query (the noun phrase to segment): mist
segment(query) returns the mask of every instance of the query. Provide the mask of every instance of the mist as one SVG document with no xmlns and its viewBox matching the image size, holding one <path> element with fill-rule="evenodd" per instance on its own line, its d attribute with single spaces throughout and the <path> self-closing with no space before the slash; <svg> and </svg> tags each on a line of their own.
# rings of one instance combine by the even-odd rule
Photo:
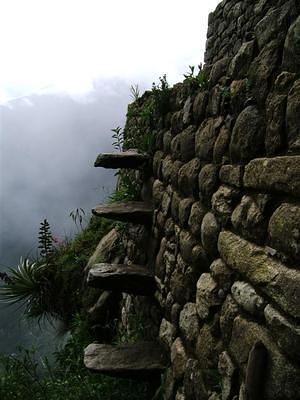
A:
<svg viewBox="0 0 300 400">
<path fill-rule="evenodd" d="M 82 208 L 85 212 L 88 221 L 91 208 L 107 199 L 115 185 L 115 176 L 113 171 L 92 167 L 98 153 L 112 150 L 111 128 L 124 125 L 128 102 L 130 102 L 130 86 L 127 82 L 119 80 L 95 82 L 93 90 L 83 97 L 73 98 L 66 94 L 36 94 L 11 101 L 6 106 L 1 106 L 0 199 L 0 271 L 5 271 L 7 267 L 13 267 L 17 265 L 21 256 L 33 259 L 37 256 L 37 239 L 40 222 L 45 218 L 49 221 L 53 235 L 62 239 L 72 237 L 77 229 L 69 214 L 73 209 Z M 21 311 L 12 312 L 12 308 L 2 307 L 0 327 L 0 351 L 13 351 L 17 343 L 30 343 L 37 340 L 38 334 L 24 322 L 20 322 Z"/>
</svg>

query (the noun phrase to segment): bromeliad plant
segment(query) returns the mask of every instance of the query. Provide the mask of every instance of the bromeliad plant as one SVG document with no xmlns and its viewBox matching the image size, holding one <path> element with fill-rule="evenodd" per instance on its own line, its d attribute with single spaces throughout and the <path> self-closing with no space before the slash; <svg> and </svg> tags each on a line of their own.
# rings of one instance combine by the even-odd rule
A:
<svg viewBox="0 0 300 400">
<path fill-rule="evenodd" d="M 46 314 L 51 314 L 51 305 L 48 304 L 49 294 L 49 283 L 44 274 L 47 268 L 47 263 L 40 264 L 36 262 L 30 262 L 30 260 L 26 258 L 21 258 L 19 264 L 16 269 L 10 268 L 3 286 L 0 289 L 0 300 L 11 305 L 16 303 L 25 306 L 25 314 L 28 316 L 36 316 L 37 312 L 37 309 L 44 310 L 43 314 L 38 313 L 39 316 L 46 316 Z"/>
</svg>

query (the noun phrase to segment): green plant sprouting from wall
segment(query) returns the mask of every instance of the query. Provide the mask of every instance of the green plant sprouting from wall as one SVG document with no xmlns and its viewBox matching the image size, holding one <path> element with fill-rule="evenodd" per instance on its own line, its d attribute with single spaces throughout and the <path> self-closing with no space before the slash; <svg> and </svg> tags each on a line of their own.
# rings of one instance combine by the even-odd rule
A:
<svg viewBox="0 0 300 400">
<path fill-rule="evenodd" d="M 140 92 L 139 87 L 136 83 L 135 85 L 131 85 L 130 89 L 131 97 L 134 100 L 132 101 L 136 101 L 138 100 L 140 96 Z"/>
<path fill-rule="evenodd" d="M 199 73 L 195 74 L 195 66 L 189 66 L 189 71 L 185 74 L 184 75 L 185 81 L 186 81 L 190 84 L 192 88 L 204 90 L 208 89 L 209 82 L 207 78 L 204 70 L 202 64 L 198 64 L 198 72 Z"/>
</svg>

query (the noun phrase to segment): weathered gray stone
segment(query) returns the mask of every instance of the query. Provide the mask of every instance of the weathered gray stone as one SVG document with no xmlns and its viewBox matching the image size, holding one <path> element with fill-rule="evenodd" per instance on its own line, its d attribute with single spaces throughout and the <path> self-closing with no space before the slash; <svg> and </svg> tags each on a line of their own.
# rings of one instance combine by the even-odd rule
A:
<svg viewBox="0 0 300 400">
<path fill-rule="evenodd" d="M 232 77 L 236 79 L 240 79 L 245 77 L 248 71 L 250 64 L 251 64 L 254 52 L 254 41 L 251 41 L 243 43 L 238 52 L 232 60 L 229 66 L 228 70 L 228 74 Z"/>
<path fill-rule="evenodd" d="M 200 168 L 200 162 L 198 158 L 195 158 L 181 167 L 178 174 L 178 185 L 183 194 L 187 196 L 192 195 L 194 195 L 198 193 L 198 175 Z"/>
<path fill-rule="evenodd" d="M 210 92 L 207 109 L 207 114 L 210 116 L 216 116 L 220 114 L 220 109 L 222 97 L 222 94 L 223 88 L 218 84 L 212 88 Z"/>
<path fill-rule="evenodd" d="M 171 149 L 171 147 L 172 135 L 170 131 L 165 131 L 163 135 L 163 149 L 165 153 L 169 153 Z"/>
<path fill-rule="evenodd" d="M 248 76 L 251 92 L 254 97 L 259 104 L 263 104 L 268 94 L 270 83 L 270 79 L 274 71 L 279 63 L 281 54 L 281 46 L 279 40 L 275 39 L 267 44 L 261 51 L 251 64 L 249 69 Z"/>
<path fill-rule="evenodd" d="M 231 295 L 227 295 L 227 296 L 222 306 L 220 318 L 220 327 L 224 344 L 226 345 L 230 342 L 232 331 L 233 322 L 236 316 L 239 315 L 239 308 L 237 304 L 233 299 Z"/>
<path fill-rule="evenodd" d="M 206 109 L 208 101 L 208 92 L 204 91 L 200 91 L 195 98 L 193 105 L 193 117 L 195 122 L 200 123 L 201 123 L 205 116 Z"/>
<path fill-rule="evenodd" d="M 183 108 L 183 123 L 184 125 L 188 125 L 190 122 L 191 124 L 192 114 L 193 100 L 191 96 L 189 96 L 185 102 Z"/>
<path fill-rule="evenodd" d="M 208 387 L 212 387 L 208 384 L 216 383 L 215 379 L 210 375 L 210 370 L 217 370 L 218 364 L 219 355 L 222 351 L 221 349 L 222 345 L 218 338 L 214 334 L 214 327 L 210 324 L 205 323 L 201 329 L 197 340 L 195 352 L 201 368 L 203 371 L 204 377 Z"/>
<path fill-rule="evenodd" d="M 161 211 L 163 216 L 166 217 L 168 214 L 170 209 L 172 197 L 167 191 L 164 191 L 161 202 Z"/>
<path fill-rule="evenodd" d="M 229 267 L 238 272 L 249 280 L 252 284 L 270 297 L 288 314 L 296 318 L 300 318 L 300 272 L 286 267 L 266 254 L 264 249 L 245 240 L 228 231 L 220 232 L 218 246 L 221 256 Z"/>
<path fill-rule="evenodd" d="M 242 110 L 243 110 L 247 97 L 247 79 L 243 79 L 241 80 L 235 80 L 231 83 L 230 88 L 230 100 L 231 104 L 232 112 L 235 116 L 239 115 Z"/>
<path fill-rule="evenodd" d="M 196 306 L 198 314 L 201 319 L 206 319 L 208 316 L 210 307 L 215 306 L 221 304 L 221 300 L 218 296 L 218 286 L 216 280 L 215 282 L 210 273 L 203 273 L 200 277 L 197 283 Z"/>
<path fill-rule="evenodd" d="M 178 174 L 180 169 L 183 165 L 182 161 L 176 160 L 173 164 L 172 166 L 170 180 L 171 184 L 176 188 L 178 187 Z"/>
<path fill-rule="evenodd" d="M 105 153 L 99 154 L 94 164 L 95 167 L 99 167 L 115 169 L 120 168 L 133 169 L 137 169 L 143 167 L 148 162 L 150 158 L 147 154 L 140 153 L 135 150 L 126 150 L 128 151 L 121 152 L 109 153 Z"/>
<path fill-rule="evenodd" d="M 180 154 L 178 158 L 184 162 L 185 162 L 189 161 L 195 157 L 195 128 L 194 126 L 190 126 L 187 128 L 182 132 L 177 136 L 179 136 Z"/>
<path fill-rule="evenodd" d="M 218 215 L 222 217 L 229 217 L 231 214 L 233 210 L 235 204 L 237 200 L 240 196 L 240 191 L 235 188 L 229 186 L 223 185 L 219 187 L 219 189 L 213 194 L 212 199 L 212 208 L 215 212 Z"/>
<path fill-rule="evenodd" d="M 222 377 L 222 400 L 229 400 L 232 398 L 233 394 L 233 375 L 236 369 L 229 355 L 225 350 L 224 352 L 223 352 L 219 355 L 218 370 L 219 372 Z"/>
<path fill-rule="evenodd" d="M 192 234 L 195 236 L 200 236 L 201 234 L 201 226 L 203 218 L 206 213 L 206 211 L 201 202 L 197 202 L 192 205 L 190 215 L 188 222 L 188 225 L 190 229 Z"/>
<path fill-rule="evenodd" d="M 218 285 L 225 293 L 230 289 L 233 271 L 230 270 L 226 265 L 223 260 L 219 258 L 219 259 L 214 260 L 212 264 L 210 266 L 210 271 L 213 278 L 218 284 Z"/>
<path fill-rule="evenodd" d="M 159 205 L 162 200 L 163 195 L 165 190 L 165 186 L 163 184 L 160 180 L 156 179 L 153 184 L 152 192 L 153 194 L 153 198 L 155 205 Z"/>
<path fill-rule="evenodd" d="M 223 162 L 223 158 L 228 149 L 230 141 L 230 136 L 231 134 L 229 130 L 224 126 L 220 129 L 220 131 L 216 139 L 213 150 L 213 159 L 214 163 L 218 163 L 218 164 Z"/>
<path fill-rule="evenodd" d="M 171 350 L 171 360 L 173 371 L 173 376 L 177 379 L 179 379 L 183 377 L 185 371 L 187 360 L 188 360 L 185 349 L 182 342 L 180 338 L 178 337 L 173 343 Z"/>
<path fill-rule="evenodd" d="M 110 204 L 104 205 L 99 205 L 92 209 L 92 213 L 97 216 L 104 217 L 115 220 L 130 222 L 141 224 L 148 224 L 152 222 L 152 216 L 153 212 L 152 205 L 148 203 L 143 202 L 131 201 L 126 202 L 118 202 Z"/>
<path fill-rule="evenodd" d="M 179 204 L 179 222 L 180 226 L 185 227 L 187 226 L 190 214 L 191 208 L 193 204 L 194 200 L 190 198 L 186 198 L 182 200 L 181 200 Z"/>
<path fill-rule="evenodd" d="M 164 353 L 159 345 L 153 342 L 139 342 L 141 343 L 117 345 L 116 346 L 103 344 L 98 344 L 94 343 L 89 345 L 84 351 L 84 363 L 87 368 L 96 372 L 113 376 L 122 377 L 129 377 L 133 379 L 149 378 L 153 377 L 153 374 L 159 374 L 166 368 L 167 364 Z"/>
<path fill-rule="evenodd" d="M 264 395 L 266 399 L 278 399 L 295 400 L 298 396 L 298 390 L 300 383 L 300 378 L 299 369 L 289 362 L 279 351 L 277 347 L 272 340 L 266 329 L 254 322 L 247 321 L 241 317 L 235 317 L 232 335 L 229 349 L 232 356 L 241 368 L 246 372 L 246 369 L 249 353 L 254 344 L 261 341 L 268 351 L 268 359 L 265 366 L 266 376 L 264 383 Z"/>
<path fill-rule="evenodd" d="M 228 57 L 224 57 L 213 64 L 210 74 L 209 81 L 210 85 L 213 86 L 218 83 L 218 82 L 221 77 L 226 75 L 227 67 L 229 62 L 229 58 Z"/>
<path fill-rule="evenodd" d="M 204 166 L 203 167 L 199 174 L 198 180 L 199 184 L 199 189 L 201 198 L 210 198 L 216 189 L 217 188 L 218 178 L 218 167 L 214 164 L 208 164 Z"/>
<path fill-rule="evenodd" d="M 204 217 L 202 221 L 201 228 L 201 241 L 204 248 L 207 252 L 208 254 L 213 256 L 218 254 L 217 246 L 218 236 L 220 231 L 220 227 L 214 215 L 215 214 L 208 212 Z"/>
<path fill-rule="evenodd" d="M 246 166 L 244 176 L 244 187 L 265 191 L 289 193 L 290 195 L 300 197 L 300 156 L 281 156 L 283 157 L 263 158 L 253 160 Z"/>
<path fill-rule="evenodd" d="M 300 78 L 294 84 L 288 95 L 286 114 L 286 122 L 287 136 L 289 148 L 293 150 L 298 150 L 299 152 L 300 146 L 300 127 L 299 129 L 300 123 Z"/>
<path fill-rule="evenodd" d="M 299 72 L 300 58 L 300 15 L 295 22 L 291 25 L 285 40 L 283 56 L 283 60 L 282 64 L 284 69 L 288 71 L 297 73 Z"/>
<path fill-rule="evenodd" d="M 155 275 L 161 279 L 163 280 L 165 275 L 165 266 L 164 255 L 166 248 L 167 240 L 166 238 L 162 238 L 160 245 L 160 247 L 156 257 L 155 264 Z"/>
<path fill-rule="evenodd" d="M 173 135 L 179 133 L 183 128 L 183 110 L 181 110 L 174 113 L 171 119 L 171 132 Z"/>
<path fill-rule="evenodd" d="M 265 240 L 267 228 L 267 221 L 263 214 L 266 203 L 267 205 L 268 195 L 257 195 L 255 196 L 243 196 L 243 197 L 240 203 L 234 210 L 231 217 L 231 221 L 235 229 L 243 236 L 247 239 L 252 240 L 259 243 Z"/>
<path fill-rule="evenodd" d="M 200 327 L 195 303 L 186 303 L 183 308 L 183 309 L 180 314 L 179 323 L 179 327 L 185 340 L 188 342 L 194 342 L 197 336 L 198 336 L 199 330 Z"/>
<path fill-rule="evenodd" d="M 238 187 L 242 187 L 243 177 L 243 167 L 239 165 L 223 165 L 220 170 L 219 177 L 221 181 L 221 182 Z"/>
<path fill-rule="evenodd" d="M 290 23 L 291 15 L 295 11 L 293 5 L 288 0 L 283 7 L 277 8 L 271 8 L 261 20 L 257 24 L 254 30 L 259 49 L 261 49 L 268 43 L 273 39 L 284 34 L 285 27 Z"/>
<path fill-rule="evenodd" d="M 193 248 L 197 243 L 196 239 L 192 237 L 189 231 L 182 230 L 180 233 L 179 245 L 182 258 L 187 263 L 191 263 L 192 251 Z"/>
<path fill-rule="evenodd" d="M 276 338 L 277 344 L 282 350 L 292 358 L 298 361 L 300 360 L 300 325 L 292 323 L 284 316 L 271 305 L 269 303 L 264 310 L 264 314 L 266 319 L 267 324 L 271 331 L 272 335 Z"/>
<path fill-rule="evenodd" d="M 120 242 L 120 234 L 114 227 L 113 229 L 104 236 L 103 236 L 89 260 L 85 268 L 85 271 L 89 271 L 90 268 L 95 264 L 101 262 L 108 262 L 113 260 L 117 263 L 119 260 L 118 254 L 121 247 Z"/>
<path fill-rule="evenodd" d="M 268 98 L 266 104 L 266 110 L 267 124 L 265 142 L 266 153 L 269 155 L 273 155 L 279 152 L 282 147 L 284 143 L 283 135 L 285 127 L 285 116 L 287 100 L 287 96 L 285 95 L 271 94 Z"/>
<path fill-rule="evenodd" d="M 196 133 L 195 140 L 195 154 L 202 160 L 211 161 L 213 157 L 213 152 L 214 146 L 218 133 L 217 129 L 215 129 L 215 125 L 216 121 L 212 118 L 204 121 Z"/>
<path fill-rule="evenodd" d="M 250 160 L 261 154 L 263 147 L 265 131 L 264 121 L 258 109 L 254 106 L 248 106 L 241 112 L 236 121 L 232 134 L 230 144 L 230 155 L 233 162 L 240 162 Z"/>
<path fill-rule="evenodd" d="M 127 293 L 145 295 L 152 295 L 156 288 L 154 277 L 152 272 L 145 266 L 136 265 L 110 264 L 101 263 L 99 264 L 95 264 L 89 271 L 87 279 L 88 286 L 100 288 L 106 290 L 115 290 Z"/>
<path fill-rule="evenodd" d="M 161 177 L 161 166 L 162 160 L 164 155 L 162 151 L 156 151 L 153 157 L 153 171 L 155 176 L 159 178 Z"/>
<path fill-rule="evenodd" d="M 169 352 L 176 337 L 176 330 L 175 326 L 170 323 L 170 322 L 163 318 L 160 327 L 159 334 L 159 338 L 160 340 L 167 349 Z"/>
<path fill-rule="evenodd" d="M 191 263 L 194 268 L 195 266 L 195 270 L 199 271 L 199 273 L 206 270 L 209 262 L 205 251 L 201 245 L 202 244 L 196 244 L 193 248 L 192 250 Z"/>
<path fill-rule="evenodd" d="M 286 254 L 293 260 L 300 263 L 300 208 L 298 205 L 294 205 L 286 203 L 284 203 L 279 207 L 278 207 L 272 216 L 269 223 L 269 237 L 271 246 Z"/>
<path fill-rule="evenodd" d="M 246 282 L 235 281 L 231 288 L 231 292 L 234 299 L 243 309 L 250 313 L 254 315 L 262 315 L 266 302 L 261 296 L 257 294 L 255 290 L 251 285 Z"/>
<path fill-rule="evenodd" d="M 171 204 L 171 215 L 175 222 L 178 222 L 179 218 L 179 209 L 180 197 L 178 193 L 177 192 L 173 192 Z"/>
<path fill-rule="evenodd" d="M 162 179 L 165 184 L 168 184 L 170 181 L 170 177 L 171 175 L 173 162 L 171 156 L 169 155 L 167 155 L 162 161 L 161 174 L 162 172 Z"/>
<path fill-rule="evenodd" d="M 187 400 L 206 400 L 208 396 L 204 381 L 203 373 L 201 369 L 198 361 L 194 359 L 188 359 L 184 376 L 184 392 Z"/>
</svg>

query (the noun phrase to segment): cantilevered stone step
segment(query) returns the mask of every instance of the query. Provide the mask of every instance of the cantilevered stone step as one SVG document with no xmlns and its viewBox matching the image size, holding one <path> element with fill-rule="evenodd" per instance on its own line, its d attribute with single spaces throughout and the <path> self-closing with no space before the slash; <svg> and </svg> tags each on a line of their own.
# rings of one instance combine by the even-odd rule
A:
<svg viewBox="0 0 300 400">
<path fill-rule="evenodd" d="M 149 156 L 147 154 L 139 153 L 133 150 L 129 150 L 123 152 L 105 153 L 99 154 L 94 164 L 95 167 L 99 167 L 115 169 L 117 168 L 136 169 L 143 167 L 149 160 Z"/>
<path fill-rule="evenodd" d="M 109 345 L 92 343 L 84 350 L 84 364 L 88 369 L 111 376 L 135 379 L 151 379 L 156 374 L 160 374 L 167 366 L 165 355 L 159 344 L 155 342 L 140 342 L 135 344 Z"/>
<path fill-rule="evenodd" d="M 114 290 L 126 293 L 140 295 L 150 295 L 154 294 L 156 287 L 154 276 L 145 266 L 135 265 L 111 264 L 101 263 L 99 264 L 95 264 L 89 271 L 87 279 L 88 286 L 90 286 L 107 290 Z"/>
<path fill-rule="evenodd" d="M 143 202 L 131 201 L 126 202 L 117 202 L 110 204 L 103 205 L 99 205 L 92 209 L 92 212 L 94 215 L 108 218 L 115 220 L 140 224 L 145 225 L 151 223 L 153 210 L 151 204 Z"/>
</svg>

